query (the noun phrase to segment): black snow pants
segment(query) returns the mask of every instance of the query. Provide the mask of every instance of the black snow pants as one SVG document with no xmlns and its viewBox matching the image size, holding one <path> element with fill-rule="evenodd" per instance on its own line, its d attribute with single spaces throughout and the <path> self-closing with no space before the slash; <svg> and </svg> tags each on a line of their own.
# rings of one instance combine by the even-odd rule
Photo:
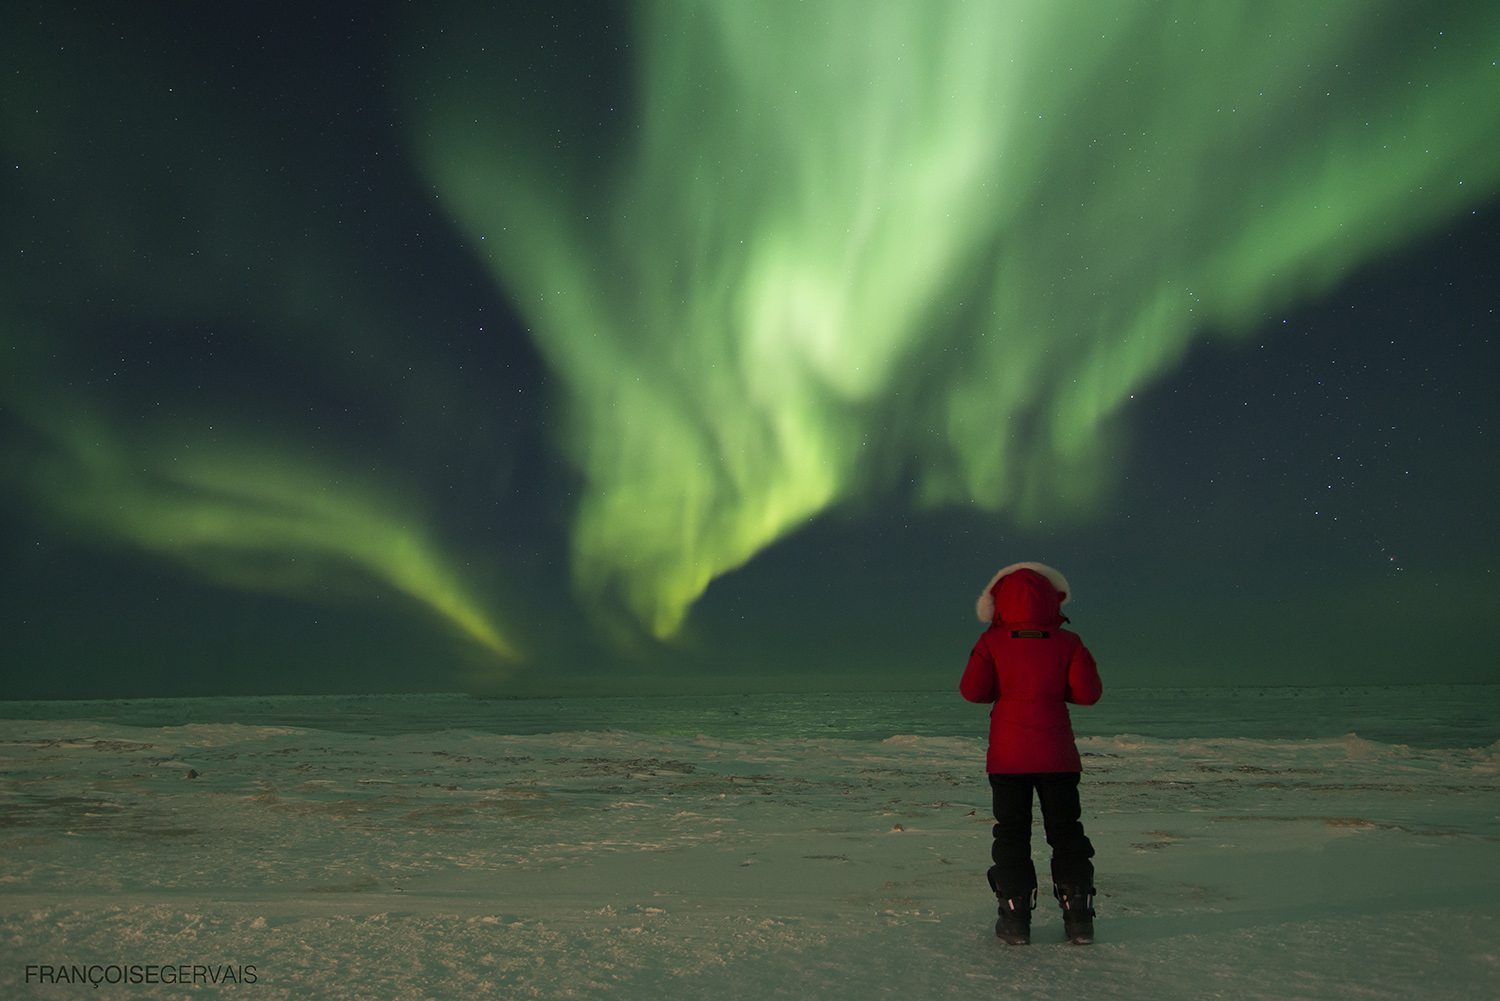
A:
<svg viewBox="0 0 1500 1001">
<path fill-rule="evenodd" d="M 1032 796 L 1034 790 L 1040 803 L 1047 842 L 1052 850 L 1051 870 L 1054 885 L 1093 890 L 1093 848 L 1080 821 L 1079 773 L 1073 772 L 1015 774 L 989 774 L 995 820 L 992 850 L 992 884 L 1001 897 L 1028 897 L 1038 884 L 1031 856 Z"/>
</svg>

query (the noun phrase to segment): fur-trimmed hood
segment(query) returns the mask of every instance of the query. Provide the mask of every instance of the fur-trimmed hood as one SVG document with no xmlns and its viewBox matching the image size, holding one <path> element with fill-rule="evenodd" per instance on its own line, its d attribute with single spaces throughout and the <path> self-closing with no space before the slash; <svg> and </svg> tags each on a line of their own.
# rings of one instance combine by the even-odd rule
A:
<svg viewBox="0 0 1500 1001">
<path fill-rule="evenodd" d="M 1066 579 L 1061 572 L 1047 565 L 1035 562 L 1020 562 L 1004 567 L 994 575 L 981 593 L 976 603 L 976 611 L 978 620 L 988 625 L 996 620 L 996 599 L 1004 579 L 1016 571 L 1031 571 L 1043 580 L 1038 583 L 1045 587 L 1049 585 L 1055 596 L 1044 596 L 1056 601 L 1055 609 L 1071 600 L 1072 591 Z M 1002 611 L 1007 603 L 1002 601 Z"/>
</svg>

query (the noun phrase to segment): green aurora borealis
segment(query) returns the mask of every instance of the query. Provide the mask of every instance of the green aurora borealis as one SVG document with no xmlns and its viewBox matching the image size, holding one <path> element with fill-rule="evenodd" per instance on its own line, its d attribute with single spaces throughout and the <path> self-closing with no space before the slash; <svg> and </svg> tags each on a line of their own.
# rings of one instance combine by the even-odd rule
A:
<svg viewBox="0 0 1500 1001">
<path fill-rule="evenodd" d="M 672 688 L 730 662 L 774 682 L 820 673 L 830 685 L 860 682 L 799 607 L 879 581 L 851 661 L 889 647 L 877 676 L 941 681 L 967 647 L 965 605 L 995 565 L 1057 553 L 1099 553 L 1094 574 L 1067 565 L 1102 625 L 1127 623 L 1149 599 L 1121 566 L 1150 556 L 1098 534 L 1131 510 L 1158 508 L 1149 473 L 1166 440 L 1141 410 L 1215 342 L 1229 372 L 1285 318 L 1452 231 L 1457 221 L 1491 209 L 1500 186 L 1500 8 L 1483 3 L 665 1 L 552 10 L 334 5 L 294 17 L 239 4 L 178 19 L 127 8 L 94 20 L 33 5 L 0 45 L 11 81 L 0 96 L 7 187 L 0 399 L 12 554 L 4 656 L 79 680 L 8 685 L 2 694 L 162 693 L 191 675 L 198 690 L 257 690 L 209 665 L 234 635 L 236 671 L 264 656 L 290 665 L 261 686 L 569 690 L 574 678 Z M 159 586 L 193 614 L 162 613 L 125 641 L 108 585 L 69 591 L 94 554 L 139 597 Z M 1388 567 L 1361 569 L 1343 552 L 1328 569 L 1342 601 L 1389 601 Z M 1356 524 L 1406 525 L 1427 516 L 1406 482 L 1379 487 Z M 1488 529 L 1459 563 L 1432 563 L 1470 583 L 1465 601 L 1494 596 Z M 1229 561 L 1220 579 L 1225 607 L 1254 591 L 1267 608 L 1274 569 Z M 69 667 L 38 664 L 65 623 L 98 615 L 98 632 L 57 647 Z M 1152 669 L 1148 639 L 1119 644 L 1139 678 L 1184 681 L 1184 672 Z M 1494 404 L 1466 383 L 1465 427 L 1493 430 Z M 260 648 L 213 623 L 254 606 Z M 363 666 L 319 679 L 317 663 L 343 649 Z M 1289 511 L 1247 489 L 1236 502 L 1285 522 Z M 125 643 L 139 681 L 99 668 Z M 1461 487 L 1460 509 L 1494 480 L 1488 471 Z M 1408 317 L 1400 337 L 1440 336 Z M 1320 575 L 1314 545 L 1296 576 Z M 1493 371 L 1453 375 L 1486 386 Z"/>
<path fill-rule="evenodd" d="M 423 162 L 472 245 L 487 255 L 569 392 L 569 446 L 589 482 L 574 540 L 575 571 L 585 589 L 618 581 L 629 607 L 659 635 L 670 635 L 710 581 L 840 499 L 879 486 L 891 467 L 914 471 L 922 504 L 970 503 L 1021 516 L 1098 505 L 1112 470 L 1107 427 L 1129 396 L 1173 366 L 1195 334 L 1239 330 L 1265 306 L 1321 290 L 1354 266 L 1493 189 L 1500 176 L 1492 49 L 1408 46 L 1403 24 L 1355 4 L 932 3 L 831 0 L 819 3 L 646 3 L 636 26 L 635 128 L 598 162 L 579 165 L 566 148 L 597 125 L 540 119 L 502 85 L 512 63 L 485 55 L 495 35 L 452 26 L 422 52 L 435 98 L 424 131 Z M 1500 12 L 1475 6 L 1452 34 L 1500 39 Z"/>
</svg>

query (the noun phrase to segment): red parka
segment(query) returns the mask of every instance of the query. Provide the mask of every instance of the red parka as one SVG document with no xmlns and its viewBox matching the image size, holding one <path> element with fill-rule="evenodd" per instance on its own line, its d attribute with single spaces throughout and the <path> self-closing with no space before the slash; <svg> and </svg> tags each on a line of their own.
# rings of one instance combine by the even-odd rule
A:
<svg viewBox="0 0 1500 1001">
<path fill-rule="evenodd" d="M 969 702 L 996 703 L 990 714 L 987 772 L 1008 774 L 1082 771 L 1066 702 L 1089 706 L 1100 698 L 1102 688 L 1093 657 L 1077 634 L 1062 628 L 1061 603 L 1065 597 L 1044 574 L 1023 567 L 1004 574 L 990 587 L 994 608 L 992 625 L 983 633 L 970 656 L 960 684 L 960 692 Z"/>
</svg>

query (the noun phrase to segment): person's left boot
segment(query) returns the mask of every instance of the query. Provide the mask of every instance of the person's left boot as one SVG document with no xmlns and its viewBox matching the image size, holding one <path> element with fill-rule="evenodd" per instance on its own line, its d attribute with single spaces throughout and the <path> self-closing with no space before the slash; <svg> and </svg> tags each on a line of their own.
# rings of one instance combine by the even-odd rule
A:
<svg viewBox="0 0 1500 1001">
<path fill-rule="evenodd" d="M 987 875 L 990 888 L 995 892 L 999 906 L 995 930 L 997 937 L 1010 945 L 1026 945 L 1030 943 L 1030 932 L 1031 912 L 1036 907 L 1036 886 L 1008 888 L 998 885 L 993 867 Z"/>
<path fill-rule="evenodd" d="M 998 897 L 999 910 L 995 928 L 996 936 L 1009 945 L 1026 945 L 1030 943 L 1030 926 L 1031 912 L 1034 908 L 1036 895 L 1034 889 L 1029 896 Z"/>
<path fill-rule="evenodd" d="M 1054 894 L 1062 908 L 1065 936 L 1072 944 L 1091 944 L 1094 940 L 1093 919 L 1095 915 L 1093 901 L 1096 890 L 1092 887 L 1085 888 L 1079 885 L 1054 884 Z"/>
</svg>

